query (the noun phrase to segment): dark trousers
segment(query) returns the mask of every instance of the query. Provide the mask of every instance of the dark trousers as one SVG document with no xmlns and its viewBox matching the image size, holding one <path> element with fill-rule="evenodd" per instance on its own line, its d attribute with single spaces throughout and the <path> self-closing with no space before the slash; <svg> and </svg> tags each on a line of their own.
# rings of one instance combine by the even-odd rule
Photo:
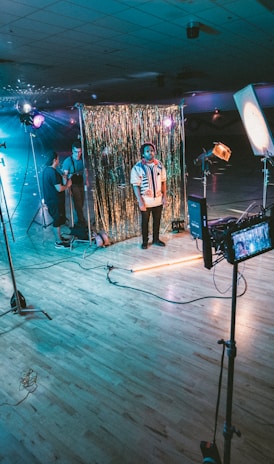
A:
<svg viewBox="0 0 274 464">
<path fill-rule="evenodd" d="M 146 211 L 141 211 L 142 221 L 142 235 L 143 243 L 147 243 L 148 241 L 148 236 L 149 222 L 150 216 L 152 213 L 153 223 L 153 242 L 155 242 L 159 240 L 159 235 L 160 223 L 163 206 L 164 205 L 160 205 L 160 206 L 149 208 L 146 209 Z"/>
<path fill-rule="evenodd" d="M 84 186 L 82 185 L 72 184 L 71 188 L 73 201 L 77 216 L 77 220 L 79 224 L 85 224 L 86 222 L 83 212 L 84 200 Z"/>
</svg>

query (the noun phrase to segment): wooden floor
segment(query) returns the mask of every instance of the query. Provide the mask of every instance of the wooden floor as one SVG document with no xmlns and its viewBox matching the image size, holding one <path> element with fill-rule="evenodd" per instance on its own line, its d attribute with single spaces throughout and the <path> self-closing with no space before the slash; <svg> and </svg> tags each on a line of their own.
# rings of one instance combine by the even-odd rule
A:
<svg viewBox="0 0 274 464">
<path fill-rule="evenodd" d="M 209 270 L 204 267 L 201 253 L 188 230 L 175 234 L 168 229 L 162 237 L 166 242 L 166 248 L 152 247 L 141 251 L 139 237 L 104 248 L 96 248 L 95 244 L 77 242 L 71 251 L 54 249 L 51 227 L 44 228 L 34 223 L 27 234 L 29 220 L 14 222 L 15 243 L 8 235 L 17 287 L 25 297 L 30 312 L 20 314 L 9 311 L 13 287 L 4 238 L 0 239 L 1 256 L 0 321 L 1 376 L 0 427 L 0 464 L 194 464 L 202 462 L 200 440 L 212 441 L 222 352 L 219 339 L 230 339 L 232 281 L 233 267 L 224 260 Z M 274 398 L 274 377 L 273 348 L 274 326 L 273 299 L 273 264 L 274 250 L 247 261 L 239 266 L 242 276 L 239 280 L 236 316 L 237 355 L 235 361 L 232 424 L 241 431 L 241 438 L 234 433 L 231 444 L 231 464 L 273 464 Z M 248 179 L 228 172 L 226 181 L 208 179 L 208 210 L 211 217 L 230 214 L 240 215 L 255 197 L 261 202 L 262 181 L 260 172 L 249 173 Z M 216 437 L 217 445 L 222 458 L 224 446 L 223 432 L 226 410 L 228 356 L 226 351 Z M 202 193 L 200 180 L 192 180 L 189 186 L 189 193 Z M 18 207 L 26 217 L 29 206 L 22 204 Z M 269 186 L 268 195 L 273 198 L 273 187 Z"/>
</svg>

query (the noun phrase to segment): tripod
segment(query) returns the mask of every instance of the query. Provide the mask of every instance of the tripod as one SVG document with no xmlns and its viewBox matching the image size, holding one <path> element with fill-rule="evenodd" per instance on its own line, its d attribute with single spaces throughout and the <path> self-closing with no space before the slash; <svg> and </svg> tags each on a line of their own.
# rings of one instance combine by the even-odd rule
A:
<svg viewBox="0 0 274 464">
<path fill-rule="evenodd" d="M 36 158 L 33 141 L 33 138 L 37 136 L 36 135 L 30 131 L 29 136 L 30 136 L 30 140 L 34 163 L 36 179 L 37 181 L 38 192 L 40 201 L 40 205 L 29 225 L 27 232 L 28 233 L 33 223 L 36 223 L 40 225 L 44 228 L 46 228 L 52 224 L 52 220 L 50 218 L 50 222 L 47 223 L 46 216 L 50 216 L 49 215 L 47 208 L 42 199 L 42 197 L 40 185 L 38 172 Z M 39 219 L 40 215 L 41 217 L 39 221 Z"/>
<path fill-rule="evenodd" d="M 12 257 L 9 244 L 7 232 L 0 202 L 0 220 L 2 224 L 3 233 L 5 242 L 6 248 L 9 264 L 13 287 L 14 292 L 13 296 L 11 300 L 14 300 L 14 306 L 8 311 L 4 314 L 11 312 L 15 312 L 21 315 L 24 313 L 41 312 L 50 320 L 52 319 L 45 311 L 36 309 L 23 309 L 23 302 L 25 308 L 25 300 L 21 293 L 18 291 L 16 283 L 13 265 Z M 1 174 L 0 176 L 0 186 L 3 193 L 5 199 L 4 191 L 1 179 Z"/>
<path fill-rule="evenodd" d="M 232 413 L 233 384 L 234 380 L 234 361 L 236 357 L 235 325 L 236 319 L 236 312 L 237 290 L 237 284 L 238 264 L 234 262 L 233 269 L 232 296 L 231 313 L 231 317 L 230 340 L 225 343 L 227 348 L 228 362 L 227 394 L 226 407 L 226 414 L 223 432 L 224 440 L 224 464 L 230 464 L 231 446 L 231 440 L 235 432 L 238 437 L 242 434 L 231 425 Z"/>
<path fill-rule="evenodd" d="M 227 392 L 225 421 L 223 430 L 224 442 L 224 457 L 223 464 L 230 464 L 231 448 L 231 442 L 234 432 L 239 438 L 242 434 L 231 424 L 232 414 L 233 383 L 234 381 L 234 361 L 236 357 L 235 327 L 236 315 L 237 285 L 238 265 L 235 261 L 233 269 L 232 295 L 231 314 L 231 319 L 230 340 L 226 342 L 222 339 L 217 342 L 223 345 L 223 350 L 221 366 L 221 371 L 219 381 L 219 387 L 216 412 L 215 415 L 215 421 L 214 440 L 211 442 L 201 441 L 200 446 L 203 456 L 203 463 L 222 464 L 221 458 L 215 441 L 218 411 L 220 398 L 220 391 L 222 380 L 223 363 L 225 346 L 227 348 L 228 362 Z"/>
</svg>

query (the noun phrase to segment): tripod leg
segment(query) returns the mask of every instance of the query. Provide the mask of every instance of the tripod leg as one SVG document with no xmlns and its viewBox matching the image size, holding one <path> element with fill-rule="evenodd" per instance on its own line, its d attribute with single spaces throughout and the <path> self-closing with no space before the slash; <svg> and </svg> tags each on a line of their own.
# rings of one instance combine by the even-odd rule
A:
<svg viewBox="0 0 274 464">
<path fill-rule="evenodd" d="M 51 221 L 48 223 L 46 222 L 45 213 L 46 206 L 43 203 L 38 209 L 35 214 L 27 230 L 27 234 L 28 233 L 33 223 L 35 223 L 42 226 L 44 228 L 45 228 L 49 227 L 52 223 L 52 221 Z M 41 214 L 41 221 L 39 221 L 36 219 L 40 212 Z"/>
<path fill-rule="evenodd" d="M 38 209 L 33 217 L 33 219 L 31 221 L 27 230 L 27 234 L 28 233 L 33 223 L 36 222 L 36 218 L 39 213 L 40 209 L 39 207 Z"/>
<path fill-rule="evenodd" d="M 14 295 L 16 306 L 17 311 L 20 315 L 21 311 L 21 304 L 19 295 L 16 284 L 12 259 L 6 229 L 1 208 L 1 204 L 0 207 L 0 217 L 2 224 L 4 236 L 6 247 L 8 258 L 10 269 L 12 280 L 14 291 Z"/>
<path fill-rule="evenodd" d="M 69 190 L 69 200 L 70 210 L 71 224 L 72 229 L 74 226 L 74 215 L 73 206 L 72 195 L 70 189 Z"/>
</svg>

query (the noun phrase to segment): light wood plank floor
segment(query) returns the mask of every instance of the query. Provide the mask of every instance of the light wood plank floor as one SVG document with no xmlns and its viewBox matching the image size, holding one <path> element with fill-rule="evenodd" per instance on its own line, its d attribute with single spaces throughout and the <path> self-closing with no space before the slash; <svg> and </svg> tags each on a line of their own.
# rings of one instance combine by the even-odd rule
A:
<svg viewBox="0 0 274 464">
<path fill-rule="evenodd" d="M 17 286 L 26 299 L 28 308 L 39 310 L 22 315 L 8 311 L 13 290 L 4 240 L 1 236 L 0 341 L 1 351 L 0 462 L 4 464 L 173 464 L 201 464 L 200 440 L 212 440 L 222 348 L 217 341 L 230 338 L 232 266 L 224 260 L 209 271 L 204 268 L 201 253 L 187 230 L 177 234 L 167 231 L 163 237 L 167 244 L 166 248 L 151 247 L 141 251 L 139 237 L 104 248 L 96 248 L 95 244 L 76 243 L 72 250 L 55 250 L 51 228 L 33 224 L 27 234 L 28 218 L 15 224 L 15 242 L 9 240 Z M 237 356 L 235 362 L 232 423 L 243 434 L 240 438 L 234 435 L 231 444 L 231 462 L 235 464 L 273 464 L 274 392 L 273 338 L 274 332 L 273 295 L 273 262 L 274 250 L 247 261 L 238 268 L 244 278 L 239 279 L 237 304 L 236 317 Z M 209 180 L 208 193 L 209 216 L 240 214 L 254 198 L 261 199 L 261 176 L 255 173 L 251 184 L 238 176 L 231 190 L 232 175 L 227 174 L 227 181 L 215 185 Z M 223 430 L 226 402 L 228 357 L 226 353 L 216 439 L 222 457 L 224 447 Z M 198 180 L 189 185 L 190 193 L 199 193 L 202 188 Z M 50 320 L 41 311 L 48 313 Z"/>
</svg>

